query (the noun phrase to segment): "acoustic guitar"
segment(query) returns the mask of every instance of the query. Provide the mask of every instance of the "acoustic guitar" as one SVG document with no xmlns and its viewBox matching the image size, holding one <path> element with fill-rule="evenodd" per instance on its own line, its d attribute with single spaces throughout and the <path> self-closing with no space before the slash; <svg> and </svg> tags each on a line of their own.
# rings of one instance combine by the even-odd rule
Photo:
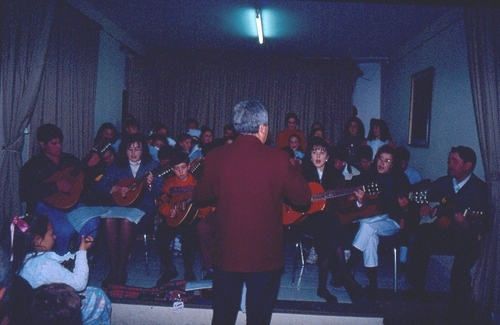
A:
<svg viewBox="0 0 500 325">
<path fill-rule="evenodd" d="M 118 182 L 115 186 L 123 187 L 127 187 L 129 190 L 124 197 L 118 192 L 111 193 L 116 204 L 120 206 L 128 206 L 135 202 L 140 195 L 148 177 L 150 173 L 155 177 L 162 177 L 167 174 L 172 172 L 172 168 L 168 166 L 158 166 L 158 167 L 149 172 L 142 176 L 137 178 L 130 178 L 124 179 Z"/>
<path fill-rule="evenodd" d="M 149 174 L 148 173 L 138 178 L 128 178 L 120 181 L 114 186 L 127 187 L 129 190 L 125 196 L 123 196 L 117 192 L 112 193 L 112 196 L 116 204 L 120 206 L 127 206 L 135 202 L 141 193 L 145 183 Z M 168 174 L 173 172 L 172 167 L 168 166 L 160 166 L 149 172 L 155 177 L 162 177 Z M 202 158 L 196 158 L 190 165 L 190 173 L 194 168 L 198 169 L 202 162 Z"/>
<path fill-rule="evenodd" d="M 102 154 L 111 144 L 109 141 L 103 141 L 94 147 L 88 153 L 77 166 L 67 168 L 61 171 L 57 171 L 50 177 L 45 180 L 44 183 L 50 183 L 65 180 L 69 182 L 71 186 L 68 192 L 59 191 L 43 199 L 43 201 L 59 209 L 69 209 L 77 203 L 84 188 L 84 176 L 83 169 L 88 163 L 94 153 Z"/>
<path fill-rule="evenodd" d="M 167 216 L 166 220 L 169 227 L 176 227 L 182 224 L 191 224 L 199 213 L 199 209 L 195 205 L 192 197 L 178 196 L 169 202 L 170 208 L 175 210 L 176 212 L 174 217 Z"/>
<path fill-rule="evenodd" d="M 344 225 L 360 219 L 367 218 L 380 214 L 376 200 L 378 196 L 378 187 L 377 189 L 377 193 L 369 193 L 365 198 L 364 206 L 360 209 L 355 209 L 349 212 L 335 211 L 339 218 L 342 225 Z M 422 189 L 409 192 L 407 197 L 411 201 L 418 203 L 425 203 L 427 196 L 427 189 Z"/>
<path fill-rule="evenodd" d="M 174 217 L 166 216 L 165 218 L 168 225 L 170 228 L 176 227 L 182 224 L 191 224 L 195 218 L 202 218 L 206 217 L 209 213 L 215 211 L 215 207 L 209 206 L 202 208 L 198 208 L 194 202 L 192 197 L 186 196 L 180 196 L 173 200 L 168 203 L 171 209 L 177 210 Z"/>
<path fill-rule="evenodd" d="M 312 193 L 311 200 L 311 204 L 308 210 L 304 212 L 298 211 L 288 204 L 283 204 L 283 225 L 286 226 L 299 223 L 305 219 L 308 215 L 321 210 L 325 208 L 327 199 L 337 198 L 345 196 L 352 195 L 355 190 L 361 189 L 370 195 L 374 195 L 379 192 L 377 183 L 370 183 L 365 185 L 349 188 L 325 191 L 321 185 L 321 184 L 314 182 L 310 182 L 309 185 Z"/>
<path fill-rule="evenodd" d="M 442 198 L 434 208 L 432 212 L 428 215 L 422 217 L 420 221 L 420 225 L 427 223 L 436 223 L 438 227 L 444 229 L 448 229 L 451 225 L 454 215 L 457 210 L 456 205 L 450 200 L 446 198 Z M 483 211 L 473 210 L 469 207 L 463 211 L 463 217 L 469 221 L 473 222 L 477 221 L 482 223 L 485 215 Z"/>
</svg>

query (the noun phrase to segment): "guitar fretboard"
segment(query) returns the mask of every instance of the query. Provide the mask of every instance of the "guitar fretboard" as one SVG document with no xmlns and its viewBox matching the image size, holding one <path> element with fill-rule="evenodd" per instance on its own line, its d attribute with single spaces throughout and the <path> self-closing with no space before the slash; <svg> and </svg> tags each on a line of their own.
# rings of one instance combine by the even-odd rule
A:
<svg viewBox="0 0 500 325">
<path fill-rule="evenodd" d="M 320 193 L 313 193 L 311 196 L 311 201 L 314 202 L 322 200 L 336 198 L 353 194 L 354 191 L 361 189 L 366 192 L 372 193 L 377 193 L 378 191 L 376 184 L 372 184 L 369 186 L 360 186 L 343 189 L 331 190 Z"/>
</svg>

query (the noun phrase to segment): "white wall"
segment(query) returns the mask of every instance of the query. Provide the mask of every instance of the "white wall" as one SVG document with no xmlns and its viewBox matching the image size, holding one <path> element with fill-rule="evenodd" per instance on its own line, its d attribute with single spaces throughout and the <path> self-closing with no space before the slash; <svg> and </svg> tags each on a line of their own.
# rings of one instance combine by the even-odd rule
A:
<svg viewBox="0 0 500 325">
<path fill-rule="evenodd" d="M 484 179 L 484 171 L 480 154 L 476 125 L 474 116 L 467 61 L 464 27 L 461 9 L 454 9 L 434 25 L 418 36 L 403 48 L 395 60 L 382 68 L 382 101 L 381 118 L 385 119 L 391 128 L 391 134 L 398 145 L 407 144 L 408 138 L 409 109 L 410 103 L 410 81 L 411 75 L 430 66 L 435 67 L 430 129 L 430 143 L 429 148 L 420 148 L 408 147 L 411 154 L 411 165 L 420 170 L 425 178 L 435 179 L 445 174 L 447 167 L 447 156 L 452 146 L 463 145 L 473 148 L 478 156 L 478 162 L 475 172 L 480 178 Z"/>
<path fill-rule="evenodd" d="M 124 52 L 120 50 L 120 43 L 105 32 L 101 30 L 100 41 L 99 56 L 96 91 L 94 134 L 103 122 L 112 122 L 120 131 L 121 125 L 122 101 L 122 93 L 125 88 L 125 60 L 126 56 Z"/>
<path fill-rule="evenodd" d="M 365 137 L 367 136 L 369 128 L 369 122 L 371 118 L 380 118 L 381 88 L 381 63 L 361 63 L 357 65 L 363 72 L 363 76 L 357 79 L 353 95 L 353 105 L 357 107 L 358 111 L 358 116 L 362 121 L 365 127 Z"/>
</svg>

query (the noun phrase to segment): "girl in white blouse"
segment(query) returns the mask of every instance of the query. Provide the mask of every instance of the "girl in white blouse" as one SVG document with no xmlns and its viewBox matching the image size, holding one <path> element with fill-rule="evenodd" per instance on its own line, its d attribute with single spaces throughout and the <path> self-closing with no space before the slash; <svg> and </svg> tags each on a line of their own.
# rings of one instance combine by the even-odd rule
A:
<svg viewBox="0 0 500 325">
<path fill-rule="evenodd" d="M 48 218 L 42 215 L 30 215 L 21 219 L 15 218 L 14 223 L 23 224 L 23 227 L 17 227 L 14 239 L 13 251 L 14 255 L 13 264 L 14 270 L 31 285 L 34 289 L 44 284 L 57 283 L 64 283 L 72 287 L 82 295 L 82 324 L 110 324 L 111 304 L 105 293 L 101 289 L 87 286 L 89 271 L 87 260 L 87 251 L 92 246 L 93 238 L 89 236 L 85 238 L 82 236 L 79 250 L 74 254 L 68 253 L 61 256 L 52 251 L 55 241 L 56 235 Z M 72 272 L 63 265 L 74 258 L 74 266 Z"/>
</svg>

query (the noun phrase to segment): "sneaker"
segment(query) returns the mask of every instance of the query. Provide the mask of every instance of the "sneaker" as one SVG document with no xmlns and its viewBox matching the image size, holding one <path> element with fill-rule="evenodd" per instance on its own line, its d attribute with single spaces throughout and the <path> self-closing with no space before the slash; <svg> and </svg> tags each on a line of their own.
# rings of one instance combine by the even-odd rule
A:
<svg viewBox="0 0 500 325">
<path fill-rule="evenodd" d="M 316 263 L 318 259 L 318 255 L 316 254 L 315 249 L 314 247 L 311 247 L 309 254 L 305 262 L 309 264 L 314 264 Z"/>
</svg>

